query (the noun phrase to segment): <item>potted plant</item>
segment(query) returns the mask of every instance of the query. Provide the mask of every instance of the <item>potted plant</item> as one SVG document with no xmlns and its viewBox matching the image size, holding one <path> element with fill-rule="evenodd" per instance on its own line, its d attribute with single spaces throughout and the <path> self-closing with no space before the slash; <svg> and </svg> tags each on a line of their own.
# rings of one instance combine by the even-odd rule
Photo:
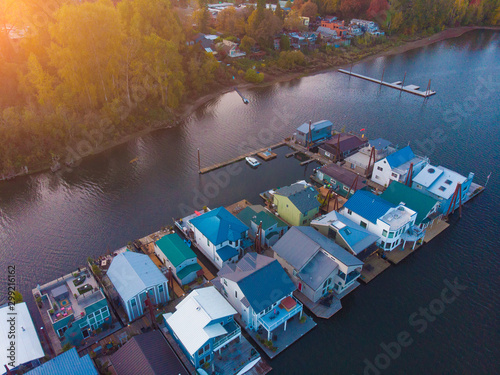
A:
<svg viewBox="0 0 500 375">
<path fill-rule="evenodd" d="M 49 312 L 50 315 L 53 315 L 54 313 L 54 309 L 50 309 Z"/>
</svg>

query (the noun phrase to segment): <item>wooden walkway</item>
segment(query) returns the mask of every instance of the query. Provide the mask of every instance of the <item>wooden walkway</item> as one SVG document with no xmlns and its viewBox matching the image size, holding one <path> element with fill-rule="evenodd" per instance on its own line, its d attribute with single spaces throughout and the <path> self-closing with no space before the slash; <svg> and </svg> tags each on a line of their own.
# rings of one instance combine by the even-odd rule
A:
<svg viewBox="0 0 500 375">
<path fill-rule="evenodd" d="M 413 253 L 423 245 L 416 244 L 414 249 L 412 249 L 413 245 L 413 242 L 406 244 L 403 250 L 399 248 L 399 247 L 391 251 L 385 251 L 384 253 L 388 261 L 392 263 L 393 264 L 397 264 Z"/>
<path fill-rule="evenodd" d="M 433 239 L 439 234 L 449 227 L 448 223 L 442 220 L 439 220 L 431 226 L 426 229 L 426 233 L 424 238 L 424 242 L 427 243 Z"/>
<path fill-rule="evenodd" d="M 199 258 L 197 259 L 198 265 L 199 263 L 202 268 L 204 273 L 205 278 L 209 281 L 210 281 L 216 277 L 208 270 L 208 269 L 200 260 Z"/>
<path fill-rule="evenodd" d="M 244 199 L 238 202 L 237 202 L 225 207 L 226 209 L 234 215 L 236 215 L 245 208 L 252 205 L 248 200 Z"/>
<path fill-rule="evenodd" d="M 342 69 L 338 69 L 339 72 L 355 77 L 359 78 L 382 85 L 402 91 L 426 98 L 436 94 L 436 92 L 431 90 L 421 91 L 419 90 L 419 86 L 412 85 L 402 86 L 403 82 L 399 81 L 391 83 L 384 81 L 365 76 L 360 74 L 350 72 L 350 71 Z"/>
<path fill-rule="evenodd" d="M 209 167 L 203 168 L 201 168 L 199 172 L 200 174 L 204 174 L 212 171 L 226 166 L 237 162 L 246 158 L 247 157 L 253 156 L 256 154 L 261 153 L 267 151 L 270 147 L 270 149 L 274 149 L 278 147 L 285 145 L 285 141 L 282 141 L 277 143 L 270 146 L 259 149 L 239 156 L 232 159 L 227 160 L 227 161 L 215 164 Z"/>
<path fill-rule="evenodd" d="M 167 340 L 171 347 L 186 367 L 187 367 L 190 374 L 196 374 L 196 370 L 191 362 L 184 353 L 177 342 L 173 338 L 165 327 L 162 327 L 161 331 L 164 336 Z"/>
<path fill-rule="evenodd" d="M 390 267 L 390 263 L 382 258 L 377 254 L 372 254 L 364 260 L 364 266 L 363 266 L 359 280 L 364 282 L 366 284 L 370 282 L 380 274 Z"/>
</svg>

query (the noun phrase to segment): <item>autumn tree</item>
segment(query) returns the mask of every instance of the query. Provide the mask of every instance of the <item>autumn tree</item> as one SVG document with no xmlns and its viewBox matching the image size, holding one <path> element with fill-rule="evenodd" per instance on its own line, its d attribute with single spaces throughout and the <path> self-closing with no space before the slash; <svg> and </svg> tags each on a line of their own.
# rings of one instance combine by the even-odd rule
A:
<svg viewBox="0 0 500 375">
<path fill-rule="evenodd" d="M 318 13 L 318 7 L 315 3 L 310 0 L 309 1 L 303 4 L 299 12 L 302 17 L 311 17 L 309 18 L 315 17 Z"/>
<path fill-rule="evenodd" d="M 307 26 L 305 26 L 302 19 L 297 11 L 291 11 L 285 19 L 284 22 L 284 28 L 289 31 L 303 31 L 307 30 Z"/>
<path fill-rule="evenodd" d="M 340 10 L 345 18 L 350 18 L 361 17 L 365 12 L 368 8 L 369 4 L 369 0 L 341 0 Z"/>
<path fill-rule="evenodd" d="M 246 33 L 262 45 L 269 46 L 272 38 L 282 29 L 282 21 L 269 9 L 263 9 L 258 7 L 256 10 L 254 10 L 248 19 Z"/>
<path fill-rule="evenodd" d="M 386 18 L 386 12 L 389 8 L 389 4 L 387 0 L 371 0 L 370 5 L 367 11 L 367 16 L 371 19 L 376 19 L 379 21 L 384 21 Z"/>
</svg>

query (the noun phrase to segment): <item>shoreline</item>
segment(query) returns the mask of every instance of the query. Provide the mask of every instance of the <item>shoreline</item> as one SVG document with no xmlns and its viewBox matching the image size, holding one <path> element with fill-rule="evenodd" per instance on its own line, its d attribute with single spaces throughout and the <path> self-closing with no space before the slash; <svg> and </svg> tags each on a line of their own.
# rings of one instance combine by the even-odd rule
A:
<svg viewBox="0 0 500 375">
<path fill-rule="evenodd" d="M 126 135 L 108 143 L 98 146 L 91 152 L 83 156 L 74 163 L 76 168 L 84 158 L 97 155 L 145 135 L 152 133 L 157 130 L 164 130 L 169 129 L 188 119 L 196 110 L 210 101 L 218 97 L 234 90 L 234 87 L 241 89 L 247 89 L 257 87 L 265 87 L 278 83 L 291 81 L 296 79 L 330 72 L 347 65 L 341 64 L 327 67 L 313 68 L 307 71 L 307 67 L 304 71 L 286 73 L 278 76 L 274 76 L 268 81 L 260 84 L 248 83 L 238 84 L 234 86 L 223 86 L 209 94 L 203 95 L 193 101 L 192 103 L 183 105 L 179 111 L 177 111 L 175 120 L 162 126 L 150 126 L 146 128 Z M 391 47 L 385 50 L 354 60 L 352 64 L 370 61 L 380 57 L 396 55 L 415 49 L 423 47 L 445 40 L 459 37 L 468 32 L 476 30 L 487 30 L 500 31 L 500 27 L 492 26 L 465 26 L 443 30 L 429 37 L 425 37 L 406 42 L 400 45 Z M 24 177 L 43 172 L 50 171 L 51 165 L 31 170 L 27 173 L 15 176 L 14 179 L 18 177 Z M 73 168 L 63 165 L 62 169 Z M 0 182 L 5 181 L 9 180 L 0 180 Z"/>
</svg>

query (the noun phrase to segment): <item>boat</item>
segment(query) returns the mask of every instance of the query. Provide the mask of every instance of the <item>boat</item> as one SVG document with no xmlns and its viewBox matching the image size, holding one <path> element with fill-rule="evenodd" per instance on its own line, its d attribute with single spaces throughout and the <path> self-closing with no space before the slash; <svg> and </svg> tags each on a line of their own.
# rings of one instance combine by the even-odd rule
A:
<svg viewBox="0 0 500 375">
<path fill-rule="evenodd" d="M 130 161 L 129 163 L 132 164 L 138 161 L 140 159 L 137 157 L 131 160 Z"/>
<path fill-rule="evenodd" d="M 260 161 L 259 163 L 258 160 L 252 157 L 245 157 L 246 161 L 250 166 L 255 168 L 256 167 L 260 165 Z"/>
</svg>

